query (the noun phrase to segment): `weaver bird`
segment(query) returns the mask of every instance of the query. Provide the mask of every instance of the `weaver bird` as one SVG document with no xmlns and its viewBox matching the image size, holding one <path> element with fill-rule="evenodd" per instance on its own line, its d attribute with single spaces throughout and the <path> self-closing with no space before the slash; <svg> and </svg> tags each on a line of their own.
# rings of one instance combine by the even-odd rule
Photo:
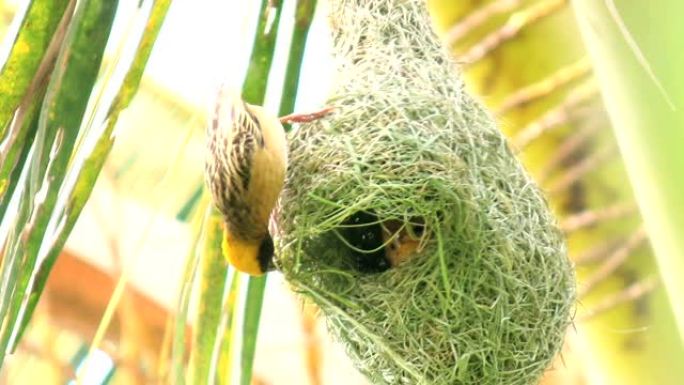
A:
<svg viewBox="0 0 684 385">
<path fill-rule="evenodd" d="M 411 258 L 415 254 L 422 251 L 421 241 L 424 236 L 424 226 L 422 218 L 413 218 L 411 223 L 406 223 L 396 220 L 389 220 L 382 223 L 382 238 L 383 244 L 386 244 L 386 257 L 392 267 L 395 267 Z"/>
<path fill-rule="evenodd" d="M 222 250 L 229 263 L 238 270 L 254 276 L 261 275 L 271 269 L 274 250 L 273 241 L 268 230 L 269 218 L 284 184 L 287 165 L 287 144 L 284 129 L 279 119 L 268 113 L 261 107 L 245 103 L 239 97 L 222 92 L 219 97 L 213 118 L 207 128 L 208 144 L 208 154 L 205 166 L 205 178 L 216 207 L 224 218 Z"/>
<path fill-rule="evenodd" d="M 219 96 L 214 115 L 207 129 L 208 151 L 205 167 L 205 178 L 215 205 L 224 218 L 222 249 L 224 256 L 236 269 L 254 276 L 262 275 L 273 267 L 274 245 L 268 229 L 269 218 L 284 184 L 287 166 L 287 144 L 283 124 L 308 122 L 319 119 L 331 112 L 332 107 L 308 114 L 293 114 L 280 118 L 270 114 L 261 107 L 245 103 L 237 96 L 223 91 Z"/>
</svg>

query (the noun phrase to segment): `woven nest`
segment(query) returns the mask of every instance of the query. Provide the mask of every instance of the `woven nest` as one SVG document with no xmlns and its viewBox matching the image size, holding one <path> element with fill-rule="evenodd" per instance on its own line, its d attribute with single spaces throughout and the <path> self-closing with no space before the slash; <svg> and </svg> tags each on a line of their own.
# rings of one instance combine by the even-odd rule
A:
<svg viewBox="0 0 684 385">
<path fill-rule="evenodd" d="M 290 169 L 277 216 L 279 266 L 293 287 L 319 305 L 331 330 L 344 343 L 357 368 L 376 384 L 535 384 L 561 346 L 574 300 L 574 279 L 562 237 L 540 193 L 514 157 L 491 117 L 481 106 L 466 95 L 448 57 L 433 34 L 423 0 L 335 0 L 331 3 L 335 48 L 340 64 L 339 78 L 328 103 L 336 108 L 335 116 L 300 128 L 290 138 Z"/>
</svg>

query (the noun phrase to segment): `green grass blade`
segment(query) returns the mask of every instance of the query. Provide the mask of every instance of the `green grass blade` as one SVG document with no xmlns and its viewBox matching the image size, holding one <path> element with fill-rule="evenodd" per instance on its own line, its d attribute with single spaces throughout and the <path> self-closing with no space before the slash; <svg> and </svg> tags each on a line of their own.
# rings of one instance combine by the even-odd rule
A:
<svg viewBox="0 0 684 385">
<path fill-rule="evenodd" d="M 14 113 L 29 89 L 41 64 L 70 0 L 33 0 L 29 6 L 23 20 L 9 55 L 0 74 L 0 140 L 4 140 L 7 128 Z"/>
<path fill-rule="evenodd" d="M 211 369 L 214 353 L 215 341 L 219 338 L 218 333 L 221 318 L 224 289 L 228 271 L 227 265 L 223 257 L 221 245 L 222 239 L 221 224 L 223 220 L 221 215 L 211 209 L 205 224 L 207 230 L 202 250 L 201 261 L 202 270 L 200 284 L 201 299 L 194 324 L 193 347 L 190 358 L 192 384 L 204 384 L 213 383 Z"/>
<path fill-rule="evenodd" d="M 263 104 L 274 53 L 282 10 L 282 1 L 274 4 L 267 0 L 263 0 L 262 2 L 249 65 L 242 89 L 242 96 L 246 102 L 259 105 Z M 242 345 L 240 356 L 240 384 L 250 384 L 252 376 L 253 363 L 255 351 L 266 277 L 250 277 L 247 291 L 243 318 Z M 273 23 L 268 22 L 274 11 Z"/>
<path fill-rule="evenodd" d="M 273 3 L 268 0 L 262 0 L 250 61 L 242 89 L 242 97 L 246 102 L 259 105 L 263 104 L 275 47 L 282 8 L 282 2 Z M 241 353 L 240 369 L 241 367 L 240 378 L 242 383 L 249 383 L 251 379 L 255 343 L 261 306 L 263 299 L 263 289 L 260 293 L 253 290 L 248 290 L 245 312 L 245 325 L 243 331 L 243 347 Z M 211 239 L 221 239 L 222 231 L 218 225 L 211 228 L 207 227 L 206 236 Z M 229 368 L 220 367 L 218 371 L 224 376 L 227 371 L 229 374 Z M 245 347 L 245 337 L 254 339 L 253 343 L 247 342 Z M 257 280 L 265 282 L 265 277 Z M 251 278 L 249 285 L 253 286 Z M 223 339 L 225 336 L 215 336 Z M 230 327 L 225 334 L 230 332 Z"/>
<path fill-rule="evenodd" d="M 267 0 L 262 0 L 259 17 L 249 64 L 242 89 L 242 96 L 245 101 L 252 104 L 262 105 L 264 100 L 276 42 L 282 9 L 282 1 L 274 2 Z"/>
<path fill-rule="evenodd" d="M 143 73 L 152 50 L 171 4 L 171 0 L 155 0 L 152 6 L 146 25 L 145 30 L 141 39 L 133 61 L 125 78 L 123 84 L 116 97 L 109 111 L 109 120 L 108 128 L 113 126 L 116 122 L 119 113 L 128 106 L 139 88 Z"/>
<path fill-rule="evenodd" d="M 69 194 L 64 214 L 64 224 L 60 229 L 44 260 L 39 267 L 22 322 L 22 333 L 32 314 L 43 291 L 49 274 L 56 260 L 90 195 L 100 172 L 108 155 L 112 148 L 114 141 L 112 134 L 120 112 L 128 106 L 138 89 L 142 75 L 153 46 L 170 5 L 170 0 L 159 0 L 154 3 L 136 54 L 117 96 L 110 110 L 104 133 L 99 138 L 94 148 L 87 157 L 76 178 L 75 186 Z"/>
<path fill-rule="evenodd" d="M 295 104 L 300 72 L 308 33 L 314 13 L 316 4 L 316 0 L 298 0 L 296 5 L 295 24 L 289 52 L 285 81 L 281 97 L 279 114 L 284 115 L 292 112 Z M 241 372 L 240 379 L 241 385 L 248 385 L 251 381 L 258 330 L 266 284 L 266 276 L 249 279 L 245 302 L 240 365 Z M 263 101 L 265 86 L 257 82 L 249 83 L 255 80 L 266 79 L 270 68 L 270 60 L 261 62 L 268 62 L 268 66 L 261 69 L 264 73 L 260 76 L 250 76 L 257 67 L 250 66 L 250 71 L 243 87 L 243 95 L 247 95 L 249 89 L 254 91 L 253 97 L 258 100 Z M 266 55 L 262 50 L 269 49 L 272 58 L 276 36 L 265 36 L 260 40 L 258 34 L 262 29 L 258 29 L 252 56 L 253 61 Z M 277 32 L 277 20 L 271 30 Z M 254 90 L 261 92 L 260 96 Z M 264 18 L 262 13 L 260 21 Z"/>
<path fill-rule="evenodd" d="M 8 110 L 14 107 L 13 119 L 4 126 L 0 126 L 0 131 L 6 130 L 1 137 L 0 160 L 0 217 L 5 219 L 6 206 L 11 198 L 17 183 L 16 177 L 24 166 L 18 167 L 19 154 L 28 150 L 33 145 L 37 124 L 27 125 L 26 119 L 33 120 L 43 102 L 49 78 L 53 70 L 56 59 L 65 38 L 66 32 L 73 16 L 76 0 L 71 0 L 61 12 L 58 18 L 46 24 L 34 19 L 43 19 L 44 10 L 37 4 L 33 3 L 22 21 L 22 26 L 15 39 L 14 49 L 19 47 L 18 52 L 14 51 L 5 64 L 0 80 L 0 86 L 13 88 L 4 97 L 0 96 L 0 103 L 4 103 L 4 108 Z M 38 27 L 47 28 L 51 38 L 45 41 L 45 31 L 37 31 Z M 14 93 L 24 92 L 20 99 Z M 24 78 L 30 74 L 34 76 L 29 80 Z M 28 196 L 33 196 L 38 187 L 34 186 L 34 192 Z M 29 44 L 34 44 L 34 47 L 25 47 Z M 9 178 L 13 174 L 15 178 Z"/>
<path fill-rule="evenodd" d="M 616 8 L 612 0 L 596 1 L 579 0 L 573 2 L 584 41 L 590 54 L 602 92 L 604 102 L 609 114 L 655 253 L 660 272 L 678 326 L 680 341 L 684 336 L 684 307 L 680 298 L 684 290 L 684 237 L 680 236 L 684 225 L 684 206 L 681 201 L 684 184 L 684 153 L 681 148 L 684 140 L 684 77 L 681 70 L 684 66 L 684 52 L 680 49 L 664 49 L 664 47 L 681 47 L 684 43 L 684 26 L 678 16 L 684 14 L 684 3 L 677 0 L 666 0 L 655 2 L 619 2 L 620 7 Z M 665 92 L 675 108 L 662 96 Z M 645 66 L 643 60 L 648 60 L 649 65 Z M 658 85 L 663 84 L 664 91 Z"/>
<path fill-rule="evenodd" d="M 201 235 L 207 231 L 204 228 L 205 213 L 209 207 L 209 199 L 207 195 L 203 195 L 197 207 L 192 215 L 191 224 L 191 228 L 194 232 L 193 238 L 186 262 L 182 281 L 178 298 L 178 304 L 176 308 L 171 355 L 171 372 L 172 378 L 167 381 L 168 383 L 179 384 L 184 383 L 184 369 L 186 337 L 185 331 L 188 323 L 188 318 L 189 306 L 193 291 L 193 285 L 199 265 L 200 258 L 196 257 Z M 166 374 L 163 372 L 160 379 Z"/>
<path fill-rule="evenodd" d="M 56 61 L 41 111 L 33 165 L 30 176 L 34 193 L 40 187 L 49 164 L 48 177 L 50 184 L 45 207 L 52 207 L 57 196 L 57 191 L 66 173 L 92 91 L 94 87 L 117 7 L 118 1 L 101 1 L 89 0 L 78 4 L 66 34 L 65 40 Z M 57 150 L 54 159 L 50 161 L 52 146 Z"/>
<path fill-rule="evenodd" d="M 231 382 L 231 361 L 233 352 L 233 348 L 232 340 L 235 323 L 234 318 L 240 285 L 240 274 L 234 274 L 232 278 L 223 309 L 224 309 L 223 324 L 226 327 L 223 333 L 223 336 L 220 342 L 220 349 L 218 353 L 217 362 L 216 384 L 221 385 L 229 385 Z"/>
<path fill-rule="evenodd" d="M 24 189 L 29 192 L 29 197 L 34 197 L 39 188 L 45 191 L 44 199 L 33 206 L 33 199 L 23 199 L 19 205 L 32 207 L 27 223 L 16 222 L 14 234 L 21 235 L 16 241 L 10 260 L 18 263 L 20 267 L 19 275 L 17 281 L 10 279 L 8 283 L 17 285 L 4 293 L 10 293 L 11 298 L 3 297 L 11 302 L 8 314 L 1 314 L 9 326 L 14 324 L 24 302 L 24 294 L 32 277 L 38 253 L 44 238 L 57 201 L 58 193 L 70 162 L 73 149 L 91 92 L 94 86 L 117 6 L 117 2 L 109 1 L 84 1 L 79 4 L 68 29 L 49 84 L 39 119 L 35 150 L 28 176 L 29 187 Z M 4 351 L 14 331 L 13 327 L 4 328 L 0 346 L 0 351 Z"/>
<path fill-rule="evenodd" d="M 240 364 L 240 385 L 247 385 L 251 384 L 254 357 L 261 313 L 266 282 L 266 276 L 260 277 L 250 277 L 248 283 L 244 313 L 244 321 L 242 335 L 242 344 Z"/>
<path fill-rule="evenodd" d="M 299 82 L 302 62 L 304 55 L 307 38 L 316 8 L 317 0 L 298 0 L 295 12 L 295 21 L 289 53 L 287 66 L 284 81 L 279 112 L 279 116 L 283 116 L 292 113 L 294 109 Z"/>
<path fill-rule="evenodd" d="M 23 166 L 26 162 L 38 126 L 39 108 L 45 93 L 41 93 L 37 97 L 34 103 L 30 106 L 22 125 L 18 130 L 16 134 L 8 144 L 7 151 L 1 155 L 0 164 L 0 218 L 4 218 L 10 201 L 18 184 Z"/>
<path fill-rule="evenodd" d="M 190 214 L 197 205 L 202 196 L 204 189 L 203 184 L 199 184 L 195 190 L 190 197 L 177 213 L 176 218 L 177 220 L 185 222 L 187 221 Z"/>
</svg>

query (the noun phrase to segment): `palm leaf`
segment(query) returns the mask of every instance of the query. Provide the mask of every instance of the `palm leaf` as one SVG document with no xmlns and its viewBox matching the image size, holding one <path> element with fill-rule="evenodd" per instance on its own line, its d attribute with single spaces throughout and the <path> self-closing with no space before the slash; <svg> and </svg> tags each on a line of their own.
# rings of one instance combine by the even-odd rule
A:
<svg viewBox="0 0 684 385">
<path fill-rule="evenodd" d="M 138 87 L 142 72 L 170 1 L 155 1 L 135 58 L 114 102 L 108 106 L 102 106 L 94 91 L 97 86 L 102 61 L 118 3 L 114 1 L 87 0 L 78 2 L 47 2 L 35 1 L 31 4 L 16 38 L 8 63 L 27 61 L 29 73 L 18 75 L 4 67 L 1 82 L 12 77 L 32 76 L 30 81 L 14 90 L 27 105 L 17 107 L 10 99 L 3 106 L 16 115 L 8 133 L 20 151 L 20 156 L 11 155 L 11 167 L 1 167 L 15 177 L 19 176 L 16 170 L 23 168 L 26 178 L 12 178 L 11 198 L 3 199 L 3 205 L 16 201 L 17 213 L 3 209 L 3 224 L 7 222 L 9 230 L 4 236 L 5 254 L 2 261 L 3 281 L 0 290 L 2 301 L 0 311 L 3 321 L 0 345 L 2 355 L 11 341 L 15 346 L 29 321 L 54 263 L 90 194 L 104 162 L 114 142 L 112 132 L 120 112 L 127 106 Z M 103 130 L 91 130 L 91 114 L 100 107 L 109 111 Z M 35 44 L 25 53 L 21 49 L 30 35 L 34 35 Z M 25 55 L 38 55 L 38 68 L 35 58 L 21 58 Z M 94 146 L 77 146 L 77 143 L 90 143 Z M 40 86 L 47 83 L 43 96 Z M 35 140 L 28 134 L 36 130 Z M 26 151 L 31 145 L 34 149 L 30 154 Z M 95 108 L 87 113 L 91 102 Z M 63 16 L 57 12 L 60 3 Z M 55 36 L 46 43 L 45 38 Z"/>
</svg>

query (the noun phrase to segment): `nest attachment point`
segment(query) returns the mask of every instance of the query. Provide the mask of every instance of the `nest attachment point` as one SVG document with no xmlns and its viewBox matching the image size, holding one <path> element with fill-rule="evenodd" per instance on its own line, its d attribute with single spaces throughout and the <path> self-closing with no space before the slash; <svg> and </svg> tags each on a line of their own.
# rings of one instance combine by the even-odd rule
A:
<svg viewBox="0 0 684 385">
<path fill-rule="evenodd" d="M 574 303 L 574 278 L 562 237 L 542 195 L 513 155 L 489 114 L 465 93 L 452 64 L 431 30 L 424 0 L 332 0 L 331 7 L 340 72 L 330 103 L 337 111 L 331 118 L 302 126 L 290 137 L 290 162 L 288 178 L 277 214 L 277 263 L 293 287 L 320 306 L 330 328 L 345 345 L 356 366 L 376 384 L 507 384 L 535 384 L 560 349 Z"/>
</svg>

